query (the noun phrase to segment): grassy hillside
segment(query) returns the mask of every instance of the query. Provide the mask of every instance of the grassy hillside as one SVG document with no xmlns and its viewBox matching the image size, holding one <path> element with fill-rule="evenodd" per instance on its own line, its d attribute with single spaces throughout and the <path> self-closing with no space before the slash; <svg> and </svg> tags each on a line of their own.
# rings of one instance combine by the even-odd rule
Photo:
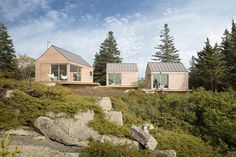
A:
<svg viewBox="0 0 236 157">
<path fill-rule="evenodd" d="M 38 116 L 43 115 L 50 111 L 57 112 L 65 112 L 70 116 L 79 111 L 90 109 L 94 109 L 96 114 L 94 120 L 89 124 L 103 134 L 112 134 L 121 137 L 130 137 L 130 128 L 131 124 L 140 124 L 144 121 L 148 121 L 154 124 L 155 128 L 151 133 L 158 140 L 158 149 L 173 149 L 177 151 L 178 156 L 231 156 L 235 153 L 236 129 L 235 119 L 236 103 L 236 92 L 232 91 L 217 93 L 208 92 L 203 89 L 199 89 L 190 94 L 145 94 L 138 91 L 133 91 L 128 94 L 120 96 L 116 95 L 112 98 L 114 110 L 122 110 L 125 125 L 121 127 L 113 123 L 106 120 L 100 108 L 95 104 L 96 96 L 82 96 L 69 88 L 55 87 L 48 87 L 33 83 L 30 84 L 26 82 L 13 80 L 0 79 L 0 94 L 4 93 L 7 89 L 14 89 L 14 97 L 7 99 L 0 97 L 0 130 L 4 130 L 18 127 L 22 125 L 32 127 L 34 121 Z M 136 150 L 127 148 L 125 152 L 127 154 L 122 154 L 123 147 L 115 147 L 110 144 L 101 144 L 96 142 L 92 142 L 91 147 L 83 150 L 83 156 L 96 156 L 96 151 L 102 153 L 101 156 L 109 156 L 109 153 L 120 154 L 124 156 L 148 156 L 148 151 L 138 152 Z M 109 146 L 110 150 L 107 149 Z"/>
</svg>

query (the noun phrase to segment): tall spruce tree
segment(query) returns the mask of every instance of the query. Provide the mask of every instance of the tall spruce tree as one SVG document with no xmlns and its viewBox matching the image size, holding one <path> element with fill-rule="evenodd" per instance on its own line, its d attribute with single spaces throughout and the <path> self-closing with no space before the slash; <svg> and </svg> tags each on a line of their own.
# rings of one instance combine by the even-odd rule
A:
<svg viewBox="0 0 236 157">
<path fill-rule="evenodd" d="M 169 27 L 168 29 L 168 24 L 166 24 L 165 23 L 164 28 L 161 32 L 160 39 L 161 37 L 161 44 L 154 48 L 157 49 L 157 50 L 153 56 L 154 58 L 151 59 L 156 60 L 160 60 L 162 62 L 180 62 L 179 53 L 178 55 L 178 50 L 175 48 L 174 43 L 174 39 L 173 37 L 169 35 L 170 31 Z"/>
<path fill-rule="evenodd" d="M 198 73 L 198 69 L 196 67 L 196 59 L 193 55 L 190 62 L 190 66 L 189 71 L 190 71 L 189 76 L 189 86 L 191 89 L 194 88 L 201 86 L 201 84 Z"/>
<path fill-rule="evenodd" d="M 229 78 L 230 86 L 234 88 L 236 91 L 236 62 L 235 64 L 236 60 L 236 24 L 233 20 L 232 23 L 232 25 L 230 37 L 230 41 L 229 52 L 230 52 L 228 58 L 230 59 L 227 61 L 229 72 Z"/>
<path fill-rule="evenodd" d="M 222 82 L 222 80 L 224 77 L 226 69 L 222 54 L 221 55 L 219 47 L 216 43 L 214 47 L 211 46 L 210 43 L 209 39 L 207 37 L 207 41 L 205 42 L 205 46 L 202 51 L 198 52 L 198 57 L 196 60 L 196 69 L 198 73 L 199 78 L 202 83 L 202 87 L 203 86 L 207 89 L 209 89 L 213 91 L 217 91 L 221 88 Z"/>
<path fill-rule="evenodd" d="M 112 31 L 109 31 L 107 36 L 105 40 L 101 44 L 99 53 L 97 53 L 95 54 L 94 65 L 94 80 L 102 85 L 106 85 L 106 63 L 121 63 L 122 61 L 122 59 L 120 57 L 120 52 L 117 47 L 117 43 L 115 39 Z"/>
<path fill-rule="evenodd" d="M 231 75 L 230 70 L 232 68 L 230 68 L 232 64 L 232 57 L 231 53 L 232 55 L 230 48 L 230 32 L 226 29 L 224 32 L 222 39 L 221 46 L 220 44 L 221 52 L 221 53 L 226 64 L 226 70 L 225 77 L 223 79 L 223 83 L 224 87 L 228 88 L 229 87 L 231 86 L 231 77 L 230 79 Z"/>
<path fill-rule="evenodd" d="M 8 33 L 7 29 L 3 23 L 0 23 L 0 71 L 4 77 L 11 78 L 15 78 L 19 76 L 18 70 L 17 61 L 14 48 L 13 43 L 8 34 Z"/>
</svg>

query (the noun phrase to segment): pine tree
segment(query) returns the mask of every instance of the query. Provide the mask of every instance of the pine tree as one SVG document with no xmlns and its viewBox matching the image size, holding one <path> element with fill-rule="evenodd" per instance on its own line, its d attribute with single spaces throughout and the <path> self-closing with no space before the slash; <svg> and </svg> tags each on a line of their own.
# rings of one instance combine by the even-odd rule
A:
<svg viewBox="0 0 236 157">
<path fill-rule="evenodd" d="M 230 47 L 230 34 L 228 30 L 226 29 L 224 32 L 222 39 L 221 46 L 220 45 L 221 51 L 221 53 L 224 61 L 225 61 L 227 69 L 226 70 L 225 77 L 223 79 L 223 83 L 224 87 L 228 88 L 228 86 L 229 88 L 231 83 L 230 78 L 230 69 L 229 71 L 231 64 L 232 66 L 232 59 Z"/>
<path fill-rule="evenodd" d="M 196 69 L 198 73 L 199 78 L 202 83 L 202 87 L 203 86 L 207 89 L 209 89 L 213 91 L 217 91 L 217 90 L 221 89 L 222 81 L 222 80 L 224 77 L 226 69 L 222 54 L 221 55 L 219 47 L 216 43 L 214 47 L 211 46 L 210 43 L 209 39 L 207 37 L 207 41 L 205 42 L 205 46 L 202 51 L 198 52 L 198 57 L 196 60 Z"/>
<path fill-rule="evenodd" d="M 201 82 L 199 80 L 198 71 L 196 67 L 196 59 L 193 55 L 190 62 L 190 66 L 189 71 L 190 71 L 189 76 L 189 87 L 191 88 L 195 88 L 201 85 Z"/>
<path fill-rule="evenodd" d="M 230 37 L 230 43 L 229 50 L 230 52 L 228 58 L 230 59 L 226 62 L 228 63 L 229 75 L 230 86 L 234 88 L 235 90 L 236 88 L 236 24 L 233 20 L 232 23 L 232 25 Z"/>
<path fill-rule="evenodd" d="M 0 71 L 3 75 L 4 76 L 8 78 L 14 78 L 18 77 L 19 73 L 18 74 L 18 69 L 16 57 L 14 47 L 9 35 L 8 34 L 7 29 L 2 22 L 1 24 L 0 22 Z"/>
<path fill-rule="evenodd" d="M 179 51 L 175 48 L 174 44 L 174 40 L 173 37 L 169 35 L 170 31 L 169 27 L 168 29 L 168 24 L 166 24 L 165 23 L 164 28 L 161 32 L 160 39 L 161 37 L 161 44 L 154 48 L 158 50 L 153 56 L 154 57 L 156 57 L 152 59 L 155 60 L 160 60 L 162 62 L 180 62 L 179 54 L 177 52 Z"/>
<path fill-rule="evenodd" d="M 117 43 L 115 39 L 112 31 L 109 31 L 107 36 L 103 43 L 101 43 L 100 49 L 99 53 L 97 53 L 95 54 L 94 65 L 94 78 L 95 82 L 99 82 L 101 85 L 105 85 L 106 83 L 106 63 L 119 63 L 123 60 L 120 57 L 120 52 L 117 47 Z"/>
</svg>

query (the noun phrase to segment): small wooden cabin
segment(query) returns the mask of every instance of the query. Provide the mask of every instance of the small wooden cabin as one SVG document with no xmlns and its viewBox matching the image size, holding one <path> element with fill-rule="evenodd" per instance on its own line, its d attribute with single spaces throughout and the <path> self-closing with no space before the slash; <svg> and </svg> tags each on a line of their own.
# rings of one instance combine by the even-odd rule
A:
<svg viewBox="0 0 236 157">
<path fill-rule="evenodd" d="M 107 63 L 106 68 L 106 85 L 112 87 L 132 87 L 137 88 L 138 86 L 138 68 L 136 63 Z"/>
<path fill-rule="evenodd" d="M 148 62 L 147 64 L 145 76 L 145 88 L 152 89 L 157 89 L 167 91 L 188 91 L 188 72 L 182 63 L 177 63 L 157 62 Z"/>
<path fill-rule="evenodd" d="M 93 67 L 79 55 L 72 53 L 56 46 L 52 45 L 38 58 L 36 62 L 35 79 L 36 81 L 45 82 L 76 82 L 89 83 L 93 83 Z"/>
</svg>

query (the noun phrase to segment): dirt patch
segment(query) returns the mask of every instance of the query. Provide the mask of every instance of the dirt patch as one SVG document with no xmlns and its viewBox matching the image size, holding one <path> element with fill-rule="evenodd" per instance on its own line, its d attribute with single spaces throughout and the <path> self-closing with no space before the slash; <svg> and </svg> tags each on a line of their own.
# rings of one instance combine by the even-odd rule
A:
<svg viewBox="0 0 236 157">
<path fill-rule="evenodd" d="M 75 93 L 86 96 L 92 96 L 90 95 L 99 96 L 105 96 L 112 97 L 110 96 L 119 97 L 123 97 L 128 96 L 128 90 L 133 90 L 131 89 L 116 88 L 100 87 L 81 87 L 79 88 L 72 88 L 72 92 Z"/>
</svg>

